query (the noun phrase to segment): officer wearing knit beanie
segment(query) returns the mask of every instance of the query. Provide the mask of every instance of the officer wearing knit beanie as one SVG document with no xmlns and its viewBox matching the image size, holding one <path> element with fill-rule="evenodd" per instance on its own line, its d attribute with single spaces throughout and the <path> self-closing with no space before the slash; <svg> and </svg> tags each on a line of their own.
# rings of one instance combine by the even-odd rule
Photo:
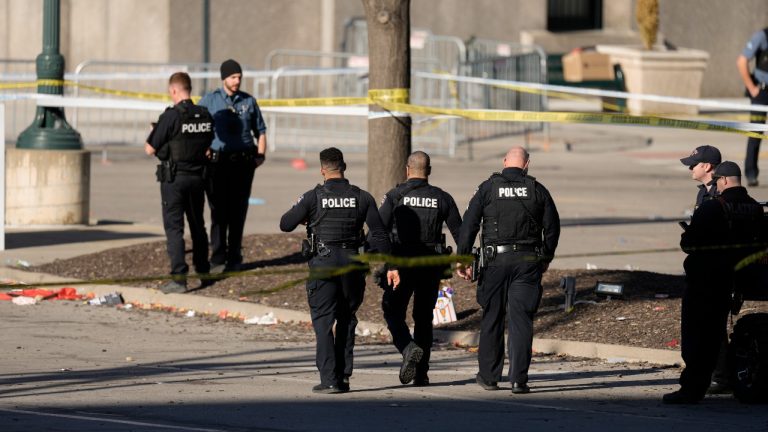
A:
<svg viewBox="0 0 768 432">
<path fill-rule="evenodd" d="M 232 58 L 221 63 L 220 72 L 223 86 L 203 96 L 199 104 L 206 107 L 214 117 L 215 138 L 211 146 L 211 162 L 209 171 L 208 200 L 211 211 L 211 273 L 240 270 L 243 261 L 242 250 L 242 238 L 248 209 L 255 169 L 264 162 L 266 150 L 266 125 L 256 100 L 252 95 L 240 90 L 243 76 L 242 66 Z"/>
<path fill-rule="evenodd" d="M 242 74 L 242 69 L 239 63 L 232 59 L 228 59 L 222 63 L 220 69 L 221 79 L 224 80 L 232 75 L 237 74 Z"/>
</svg>

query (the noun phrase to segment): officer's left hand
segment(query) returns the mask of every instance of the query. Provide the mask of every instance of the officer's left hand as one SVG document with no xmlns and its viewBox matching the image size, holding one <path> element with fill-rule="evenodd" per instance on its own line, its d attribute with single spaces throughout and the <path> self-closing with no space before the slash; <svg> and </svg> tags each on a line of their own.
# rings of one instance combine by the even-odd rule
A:
<svg viewBox="0 0 768 432">
<path fill-rule="evenodd" d="M 398 287 L 400 283 L 400 278 L 399 271 L 397 270 L 388 270 L 387 273 L 387 281 L 388 285 L 392 286 L 393 288 L 394 289 Z"/>
<path fill-rule="evenodd" d="M 145 148 L 145 153 L 150 156 L 154 155 L 156 151 L 149 143 L 145 143 L 144 150 Z"/>
<path fill-rule="evenodd" d="M 257 155 L 255 159 L 254 158 L 256 168 L 260 167 L 265 161 L 265 156 L 262 154 L 258 154 L 260 155 Z"/>
</svg>

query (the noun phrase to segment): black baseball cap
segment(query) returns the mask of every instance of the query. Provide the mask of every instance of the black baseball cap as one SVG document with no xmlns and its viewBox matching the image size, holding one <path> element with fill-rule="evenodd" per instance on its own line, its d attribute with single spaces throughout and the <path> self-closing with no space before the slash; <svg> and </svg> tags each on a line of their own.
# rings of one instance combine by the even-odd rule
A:
<svg viewBox="0 0 768 432">
<path fill-rule="evenodd" d="M 716 165 L 721 163 L 721 152 L 715 147 L 707 145 L 697 147 L 688 157 L 680 159 L 681 163 L 689 167 L 701 163 L 708 163 Z"/>
<path fill-rule="evenodd" d="M 731 161 L 724 161 L 716 167 L 712 175 L 713 180 L 722 177 L 741 177 L 741 171 L 738 165 Z"/>
</svg>

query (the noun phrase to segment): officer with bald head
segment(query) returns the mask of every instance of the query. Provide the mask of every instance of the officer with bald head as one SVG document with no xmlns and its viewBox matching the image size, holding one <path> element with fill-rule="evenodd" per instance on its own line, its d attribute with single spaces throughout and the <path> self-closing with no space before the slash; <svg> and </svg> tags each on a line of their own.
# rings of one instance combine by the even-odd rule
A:
<svg viewBox="0 0 768 432">
<path fill-rule="evenodd" d="M 485 390 L 498 390 L 504 363 L 504 334 L 505 314 L 508 318 L 509 377 L 513 394 L 529 393 L 528 372 L 531 360 L 533 331 L 533 319 L 542 295 L 541 279 L 554 256 L 560 233 L 559 216 L 554 202 L 548 190 L 527 173 L 530 161 L 528 152 L 523 147 L 512 147 L 503 160 L 503 170 L 482 183 L 471 199 L 463 218 L 458 245 L 458 255 L 469 254 L 482 224 L 481 249 L 484 254 L 484 266 L 478 280 L 477 299 L 483 310 L 478 356 L 479 370 L 475 380 Z M 467 279 L 472 279 L 472 268 L 459 264 L 457 270 L 458 275 Z"/>
<path fill-rule="evenodd" d="M 453 198 L 443 190 L 430 184 L 428 178 L 431 173 L 430 156 L 422 151 L 415 151 L 408 157 L 406 169 L 407 181 L 387 192 L 379 209 L 382 221 L 390 233 L 394 255 L 409 257 L 449 254 L 442 231 L 445 223 L 457 243 L 461 224 L 460 214 Z M 382 304 L 383 312 L 395 346 L 403 356 L 399 377 L 402 385 L 413 381 L 416 386 L 429 386 L 428 370 L 433 337 L 432 319 L 441 278 L 450 277 L 450 266 L 399 268 L 403 280 L 398 287 L 384 286 Z M 406 313 L 411 297 L 414 299 L 412 313 L 414 324 L 413 337 L 406 322 Z"/>
</svg>

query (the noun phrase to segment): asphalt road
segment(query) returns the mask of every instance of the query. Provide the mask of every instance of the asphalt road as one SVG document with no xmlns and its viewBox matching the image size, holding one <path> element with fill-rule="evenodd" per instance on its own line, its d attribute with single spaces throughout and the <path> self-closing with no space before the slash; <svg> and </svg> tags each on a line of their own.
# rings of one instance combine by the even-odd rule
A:
<svg viewBox="0 0 768 432">
<path fill-rule="evenodd" d="M 439 430 L 495 430 L 501 428 L 544 431 L 617 430 L 625 431 L 676 430 L 760 431 L 768 429 L 768 412 L 764 407 L 742 405 L 728 397 L 718 397 L 693 406 L 665 406 L 660 403 L 661 394 L 675 389 L 679 369 L 542 356 L 535 357 L 531 371 L 532 394 L 513 396 L 509 390 L 486 392 L 474 383 L 477 354 L 444 346 L 433 355 L 431 386 L 423 389 L 398 384 L 399 357 L 393 348 L 361 337 L 350 393 L 339 395 L 314 395 L 309 389 L 318 382 L 311 331 L 293 326 L 249 326 L 231 323 L 210 323 L 198 318 L 181 318 L 157 312 L 126 311 L 71 302 L 49 302 L 35 306 L 19 306 L 0 301 L 4 333 L 0 363 L 0 429 L 4 431 L 172 431 Z"/>
</svg>

